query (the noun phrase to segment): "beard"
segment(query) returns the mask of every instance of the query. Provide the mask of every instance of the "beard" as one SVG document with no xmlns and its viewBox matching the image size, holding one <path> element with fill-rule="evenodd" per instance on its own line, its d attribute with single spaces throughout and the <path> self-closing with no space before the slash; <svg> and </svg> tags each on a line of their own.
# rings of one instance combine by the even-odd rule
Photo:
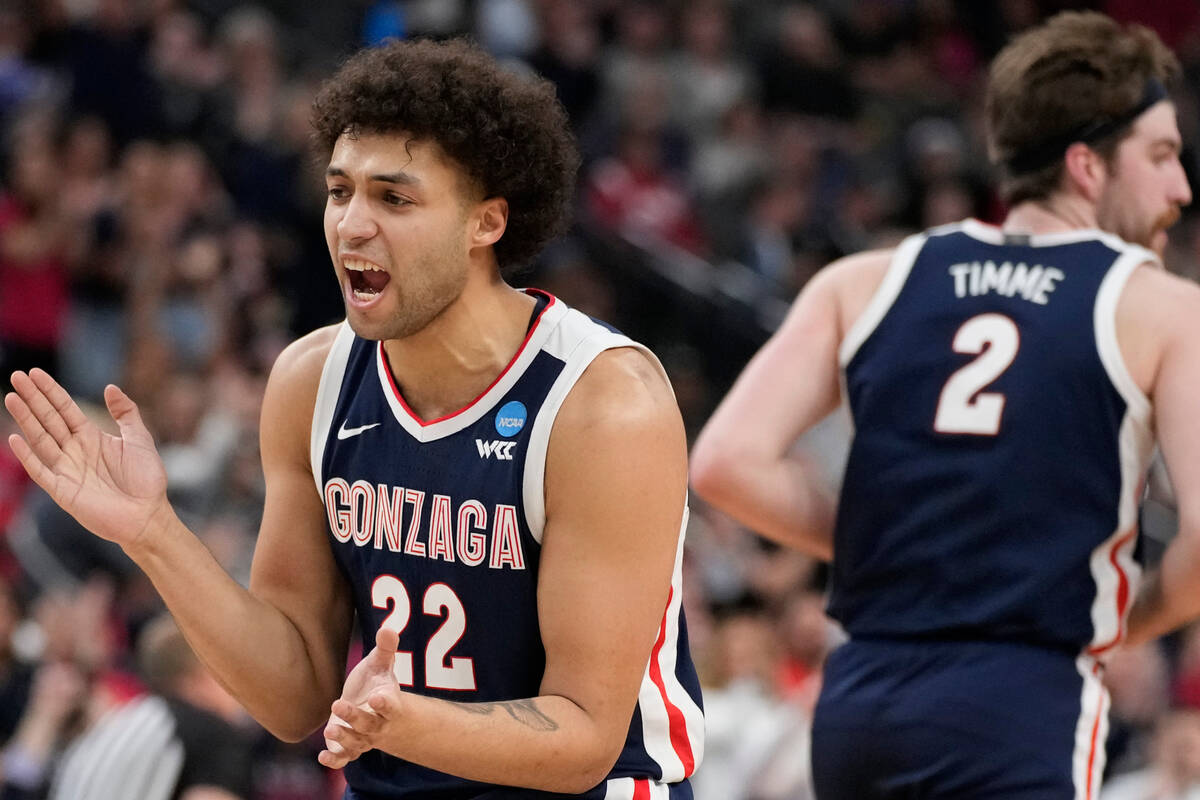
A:
<svg viewBox="0 0 1200 800">
<path fill-rule="evenodd" d="M 1147 231 L 1136 237 L 1128 240 L 1154 251 L 1162 260 L 1168 240 L 1167 231 L 1180 219 L 1181 213 L 1179 207 L 1173 207 L 1157 217 L 1150 225 Z"/>
</svg>

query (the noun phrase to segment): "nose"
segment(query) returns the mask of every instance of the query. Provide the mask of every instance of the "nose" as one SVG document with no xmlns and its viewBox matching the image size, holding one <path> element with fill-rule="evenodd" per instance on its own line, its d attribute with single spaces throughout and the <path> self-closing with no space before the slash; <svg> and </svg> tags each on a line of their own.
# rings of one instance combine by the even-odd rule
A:
<svg viewBox="0 0 1200 800">
<path fill-rule="evenodd" d="M 1186 173 L 1181 163 L 1176 160 L 1175 169 L 1175 178 L 1172 184 L 1172 193 L 1171 200 L 1179 206 L 1188 206 L 1192 200 L 1192 193 Z"/>
<path fill-rule="evenodd" d="M 342 213 L 337 225 L 337 231 L 340 238 L 344 241 L 349 242 L 360 241 L 371 238 L 377 232 L 377 226 L 369 208 L 368 198 L 361 193 L 355 193 L 342 208 Z"/>
</svg>

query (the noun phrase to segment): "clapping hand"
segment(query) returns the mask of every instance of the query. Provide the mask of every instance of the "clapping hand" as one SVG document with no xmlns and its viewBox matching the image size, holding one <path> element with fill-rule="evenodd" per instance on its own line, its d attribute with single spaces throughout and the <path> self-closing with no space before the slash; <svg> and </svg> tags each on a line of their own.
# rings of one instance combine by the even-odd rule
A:
<svg viewBox="0 0 1200 800">
<path fill-rule="evenodd" d="M 341 768 L 376 746 L 389 716 L 397 712 L 397 701 L 401 694 L 393 669 L 399 637 L 395 631 L 382 627 L 376 635 L 376 647 L 348 674 L 341 697 L 333 703 L 331 716 L 324 733 L 327 748 L 318 755 L 319 762 L 332 769 Z"/>
<path fill-rule="evenodd" d="M 10 447 L 32 479 L 48 493 L 53 500 L 93 533 L 123 546 L 137 545 L 158 516 L 171 513 L 166 497 L 167 480 L 164 466 L 135 403 L 115 385 L 106 386 L 103 399 L 120 432 L 117 436 L 106 433 L 90 420 L 65 390 L 45 371 L 35 368 L 28 373 L 14 372 L 11 379 L 14 390 L 5 396 L 5 405 L 24 435 L 9 435 Z"/>
</svg>

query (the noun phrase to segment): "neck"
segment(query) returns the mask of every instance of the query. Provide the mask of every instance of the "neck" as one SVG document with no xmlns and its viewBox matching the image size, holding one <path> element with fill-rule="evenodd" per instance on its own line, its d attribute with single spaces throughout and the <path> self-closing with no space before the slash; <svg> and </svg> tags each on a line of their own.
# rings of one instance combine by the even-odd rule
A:
<svg viewBox="0 0 1200 800">
<path fill-rule="evenodd" d="M 1008 233 L 1035 234 L 1056 233 L 1098 227 L 1095 206 L 1080 196 L 1058 194 L 1045 199 L 1025 201 L 1013 207 L 1005 219 L 1001 229 Z"/>
<path fill-rule="evenodd" d="M 526 337 L 530 315 L 536 301 L 532 297 L 509 286 L 497 276 L 469 283 L 461 295 L 447 309 L 425 328 L 406 338 L 384 341 L 384 350 L 397 385 L 410 408 L 423 420 L 436 419 L 464 408 L 481 395 L 509 363 Z"/>
</svg>

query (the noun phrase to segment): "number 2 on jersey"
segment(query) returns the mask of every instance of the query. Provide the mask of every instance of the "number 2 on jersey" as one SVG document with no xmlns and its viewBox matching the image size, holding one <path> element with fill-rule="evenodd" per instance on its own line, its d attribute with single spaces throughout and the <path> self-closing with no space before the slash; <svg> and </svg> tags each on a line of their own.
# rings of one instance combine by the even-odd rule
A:
<svg viewBox="0 0 1200 800">
<path fill-rule="evenodd" d="M 995 435 L 999 432 L 1001 417 L 1005 404 L 1005 395 L 981 390 L 993 382 L 1012 364 L 1020 345 L 1019 330 L 1011 318 L 997 313 L 986 313 L 968 319 L 956 333 L 952 345 L 954 351 L 979 356 L 952 374 L 941 391 L 934 421 L 934 429 L 941 433 Z"/>
<path fill-rule="evenodd" d="M 446 658 L 450 651 L 460 640 L 466 629 L 466 613 L 461 601 L 450 587 L 443 583 L 433 583 L 425 592 L 422 603 L 422 611 L 429 616 L 445 616 L 445 620 L 429 640 L 425 650 L 425 675 L 427 688 L 458 690 L 476 690 L 476 684 L 472 658 L 451 656 L 447 665 Z M 372 603 L 375 608 L 386 609 L 391 605 L 392 609 L 382 625 L 401 634 L 407 626 L 411 615 L 411 603 L 407 589 L 399 579 L 390 575 L 382 575 L 372 584 Z M 393 666 L 393 673 L 401 686 L 414 686 L 413 653 L 405 651 L 397 651 Z"/>
</svg>

